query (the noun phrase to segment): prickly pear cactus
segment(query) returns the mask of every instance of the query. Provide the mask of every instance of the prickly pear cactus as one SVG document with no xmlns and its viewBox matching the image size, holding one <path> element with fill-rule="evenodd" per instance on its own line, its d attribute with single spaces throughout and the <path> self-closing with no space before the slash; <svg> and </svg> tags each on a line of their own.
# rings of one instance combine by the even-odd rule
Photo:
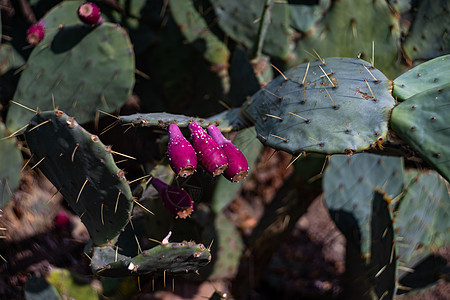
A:
<svg viewBox="0 0 450 300">
<path fill-rule="evenodd" d="M 373 41 L 375 45 L 375 65 L 389 76 L 396 76 L 400 70 L 398 60 L 398 55 L 400 40 L 400 28 L 398 19 L 386 1 L 360 0 L 343 0 L 332 2 L 331 6 L 321 21 L 310 34 L 303 38 L 298 40 L 296 47 L 297 62 L 303 62 L 306 60 L 314 60 L 315 51 L 322 57 L 336 56 L 345 57 L 357 57 L 361 54 L 363 59 L 370 60 L 373 52 L 372 45 Z"/>
<path fill-rule="evenodd" d="M 18 186 L 20 181 L 20 177 L 23 159 L 20 151 L 15 144 L 15 138 L 7 138 L 8 134 L 5 127 L 3 123 L 0 122 L 0 193 L 0 209 L 6 205 L 11 197 L 13 192 Z"/>
<path fill-rule="evenodd" d="M 423 63 L 411 69 L 395 79 L 394 78 L 393 96 L 400 100 L 405 100 L 414 95 L 432 88 L 435 88 L 443 84 L 450 82 L 450 74 L 448 71 L 450 68 L 450 55 L 445 55 L 433 59 Z"/>
<path fill-rule="evenodd" d="M 283 75 L 279 76 L 251 97 L 243 106 L 242 110 L 245 116 L 254 122 L 258 134 L 258 138 L 263 144 L 295 154 L 305 151 L 329 154 L 338 153 L 350 153 L 367 149 L 386 136 L 388 127 L 389 112 L 396 102 L 390 93 L 392 87 L 390 81 L 379 71 L 363 60 L 344 58 L 327 58 L 322 61 L 317 61 L 292 68 Z"/>
<path fill-rule="evenodd" d="M 95 274 L 110 277 L 122 277 L 130 275 L 139 275 L 155 273 L 186 273 L 196 271 L 210 262 L 211 258 L 210 251 L 201 244 L 197 244 L 193 242 L 169 243 L 164 243 L 153 248 L 144 251 L 138 255 L 132 258 L 120 255 L 116 256 L 116 250 L 108 246 L 101 247 L 95 247 L 91 266 Z"/>
<path fill-rule="evenodd" d="M 56 106 L 74 116 L 81 123 L 94 120 L 97 109 L 112 112 L 123 104 L 131 94 L 134 83 L 134 56 L 133 49 L 126 31 L 118 25 L 105 22 L 99 26 L 93 27 L 79 23 L 76 13 L 80 1 L 65 1 L 54 8 L 43 18 L 46 30 L 46 37 L 32 52 L 22 73 L 14 97 L 15 101 L 32 108 L 38 108 L 42 110 L 52 109 L 52 98 Z M 14 131 L 24 126 L 23 121 L 32 118 L 32 113 L 17 106 L 11 106 L 8 113 L 7 126 L 10 130 Z"/>
<path fill-rule="evenodd" d="M 446 0 L 425 0 L 419 2 L 419 6 L 410 31 L 406 36 L 406 39 L 403 45 L 404 52 L 408 58 L 412 60 L 423 59 L 428 59 L 449 53 L 450 49 L 450 39 L 448 35 L 448 31 L 450 27 L 450 2 Z"/>
<path fill-rule="evenodd" d="M 290 25 L 295 29 L 301 32 L 306 33 L 314 27 L 315 23 L 319 21 L 323 16 L 329 7 L 331 0 L 319 0 L 317 4 L 311 5 L 293 3 L 289 3 L 290 21 Z"/>
<path fill-rule="evenodd" d="M 360 230 L 361 253 L 370 259 L 371 231 L 371 223 L 368 221 L 371 215 L 373 205 L 374 193 L 378 190 L 385 194 L 386 199 L 393 199 L 399 195 L 403 188 L 403 162 L 401 158 L 393 157 L 384 157 L 372 154 L 361 153 L 352 156 L 338 155 L 331 156 L 328 166 L 324 172 L 323 189 L 325 194 L 324 201 L 329 211 L 331 216 L 335 221 L 340 229 L 347 236 L 357 236 L 357 230 Z"/>
<path fill-rule="evenodd" d="M 448 120 L 450 120 L 450 82 L 427 90 L 412 96 L 394 108 L 392 112 L 390 123 L 392 128 L 399 136 L 402 139 L 415 149 L 416 151 L 448 180 L 450 180 L 450 153 L 448 146 L 450 143 L 450 136 L 448 133 Z"/>
<path fill-rule="evenodd" d="M 262 19 L 263 12 L 266 7 L 269 7 L 269 25 L 265 36 L 263 50 L 264 53 L 283 59 L 287 58 L 289 54 L 289 18 L 288 5 L 285 3 L 272 3 L 272 1 L 259 0 L 249 1 L 225 0 L 212 0 L 211 3 L 218 18 L 218 24 L 224 32 L 237 41 L 252 49 L 257 47 L 258 33 Z"/>
<path fill-rule="evenodd" d="M 35 161 L 39 168 L 62 194 L 71 207 L 75 211 L 87 228 L 94 243 L 100 245 L 105 243 L 117 236 L 128 222 L 132 206 L 131 191 L 123 172 L 115 165 L 111 149 L 103 144 L 97 136 L 91 134 L 85 130 L 72 118 L 61 111 L 57 110 L 39 113 L 33 117 L 25 132 L 26 140 Z"/>
</svg>

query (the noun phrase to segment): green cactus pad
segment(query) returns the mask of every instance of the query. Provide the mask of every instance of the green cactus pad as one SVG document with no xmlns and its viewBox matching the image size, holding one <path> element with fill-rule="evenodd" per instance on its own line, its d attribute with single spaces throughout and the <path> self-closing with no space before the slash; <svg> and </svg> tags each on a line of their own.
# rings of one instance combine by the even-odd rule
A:
<svg viewBox="0 0 450 300">
<path fill-rule="evenodd" d="M 396 102 L 391 95 L 391 82 L 379 71 L 363 60 L 346 58 L 325 58 L 325 65 L 318 61 L 308 64 L 300 65 L 287 71 L 283 76 L 279 76 L 254 95 L 244 104 L 242 109 L 245 116 L 254 122 L 260 140 L 265 144 L 274 148 L 296 154 L 304 151 L 328 154 L 339 153 L 351 153 L 368 149 L 386 136 L 388 128 L 389 112 Z"/>
<path fill-rule="evenodd" d="M 370 257 L 371 233 L 371 225 L 370 220 L 373 207 L 373 200 L 375 191 L 383 191 L 387 202 L 399 195 L 403 188 L 403 162 L 401 158 L 393 157 L 384 157 L 376 155 L 363 153 L 351 156 L 337 155 L 332 156 L 324 173 L 323 184 L 323 189 L 325 193 L 324 201 L 332 217 L 341 231 L 348 237 L 350 236 L 355 237 L 360 235 L 361 249 L 361 253 Z"/>
<path fill-rule="evenodd" d="M 450 52 L 450 38 L 448 34 L 450 27 L 450 2 L 447 0 L 427 0 L 423 1 L 420 1 L 417 14 L 414 19 L 411 29 L 407 36 L 403 46 L 404 51 L 407 57 L 412 60 L 423 59 L 430 59 Z"/>
<path fill-rule="evenodd" d="M 201 244 L 196 244 L 193 242 L 183 242 L 181 243 L 171 243 L 163 244 L 142 252 L 142 253 L 132 258 L 122 256 L 115 261 L 115 257 L 111 254 L 116 251 L 112 249 L 102 251 L 98 248 L 95 248 L 91 266 L 94 273 L 102 276 L 111 277 L 121 277 L 131 275 L 139 275 L 155 273 L 183 273 L 194 272 L 209 263 L 211 259 L 210 252 Z M 113 259 L 108 262 L 104 258 Z"/>
<path fill-rule="evenodd" d="M 314 50 L 322 57 L 357 57 L 360 53 L 362 58 L 369 61 L 372 56 L 372 43 L 374 40 L 375 48 L 375 66 L 384 72 L 389 76 L 393 76 L 397 75 L 399 71 L 398 55 L 400 40 L 400 30 L 399 21 L 391 9 L 386 1 L 360 0 L 342 0 L 340 1 L 333 1 L 331 6 L 324 17 L 311 33 L 298 41 L 296 46 L 297 62 L 303 62 L 306 60 L 315 60 L 314 55 Z M 307 51 L 313 55 L 308 54 Z"/>
<path fill-rule="evenodd" d="M 62 299 L 58 292 L 56 288 L 52 285 L 43 277 L 32 277 L 27 279 L 24 288 L 24 295 L 26 300 L 62 300 Z"/>
<path fill-rule="evenodd" d="M 255 48 L 258 40 L 258 32 L 260 25 L 262 15 L 267 1 L 263 0 L 244 1 L 234 0 L 210 0 L 213 6 L 218 19 L 218 23 L 222 30 L 232 38 L 251 49 Z M 270 9 L 270 21 L 264 41 L 263 52 L 269 55 L 277 57 L 285 60 L 289 54 L 289 18 L 288 5 L 285 3 L 273 3 Z"/>
<path fill-rule="evenodd" d="M 330 5 L 331 0 L 319 0 L 318 4 L 312 5 L 289 3 L 290 19 L 290 25 L 295 29 L 301 32 L 306 33 L 313 28 L 316 22 L 318 22 L 323 16 Z"/>
<path fill-rule="evenodd" d="M 115 165 L 110 148 L 105 146 L 96 136 L 89 133 L 85 130 L 72 118 L 60 111 L 48 111 L 37 114 L 33 117 L 25 133 L 26 140 L 35 161 L 40 169 L 60 192 L 85 225 L 94 243 L 98 245 L 103 244 L 117 236 L 128 222 L 132 207 L 131 190 L 124 176 L 124 172 Z"/>
<path fill-rule="evenodd" d="M 407 172 L 408 184 L 404 195 L 401 200 L 396 216 L 394 225 L 397 237 L 396 238 L 397 253 L 401 264 L 406 267 L 413 268 L 412 262 L 419 260 L 432 252 L 432 251 L 448 244 L 450 227 L 448 222 L 450 214 L 450 199 L 448 190 L 445 182 L 435 171 L 425 171 L 419 172 L 415 170 L 411 170 Z M 399 277 L 406 272 L 401 271 Z"/>
<path fill-rule="evenodd" d="M 196 9 L 192 0 L 169 0 L 169 4 L 171 8 L 171 12 L 181 31 L 189 43 L 198 43 L 201 48 L 200 50 L 205 53 L 204 54 L 205 59 L 214 65 L 221 64 L 225 67 L 227 65 L 230 54 L 228 49 L 224 43 L 215 35 L 210 30 L 207 23 Z"/>
<path fill-rule="evenodd" d="M 46 35 L 44 39 L 32 52 L 27 62 L 27 66 L 22 73 L 14 97 L 15 101 L 32 108 L 38 108 L 42 110 L 52 109 L 52 98 L 54 98 L 56 106 L 66 111 L 81 123 L 94 120 L 97 109 L 112 112 L 123 104 L 131 94 L 134 83 L 134 56 L 133 49 L 126 31 L 118 25 L 105 22 L 99 26 L 93 27 L 81 24 L 79 20 L 65 16 L 73 14 L 76 18 L 75 2 L 67 1 L 57 6 L 47 14 L 44 20 L 46 24 Z M 23 121 L 32 118 L 32 113 L 17 106 L 11 106 L 8 113 L 7 126 L 12 132 L 24 126 Z"/>
<path fill-rule="evenodd" d="M 19 184 L 21 175 L 21 171 L 23 160 L 20 149 L 15 145 L 15 138 L 6 138 L 8 135 L 8 130 L 7 132 L 4 124 L 0 122 L 0 139 L 5 138 L 6 139 L 0 141 L 0 209 L 6 205 L 9 201 L 12 196 L 12 194 Z"/>
<path fill-rule="evenodd" d="M 395 133 L 413 148 L 438 171 L 448 180 L 450 180 L 450 151 L 447 146 L 450 145 L 450 134 L 448 123 L 450 119 L 450 83 L 438 86 L 417 94 L 409 98 L 393 109 L 391 119 L 391 126 Z"/>
<path fill-rule="evenodd" d="M 431 88 L 435 88 L 443 84 L 450 82 L 450 55 L 445 55 L 428 61 L 417 66 L 406 72 L 394 80 L 393 96 L 400 100 L 404 100 L 418 93 L 422 92 Z"/>
<path fill-rule="evenodd" d="M 135 114 L 126 116 L 119 116 L 120 122 L 124 124 L 137 125 L 144 127 L 160 127 L 164 128 L 173 123 L 177 124 L 180 127 L 187 127 L 190 122 L 195 122 L 205 128 L 210 125 L 215 125 L 223 132 L 228 132 L 232 130 L 237 130 L 248 126 L 244 122 L 240 115 L 240 109 L 231 109 L 208 118 L 200 118 L 160 112 L 162 113 Z"/>
</svg>

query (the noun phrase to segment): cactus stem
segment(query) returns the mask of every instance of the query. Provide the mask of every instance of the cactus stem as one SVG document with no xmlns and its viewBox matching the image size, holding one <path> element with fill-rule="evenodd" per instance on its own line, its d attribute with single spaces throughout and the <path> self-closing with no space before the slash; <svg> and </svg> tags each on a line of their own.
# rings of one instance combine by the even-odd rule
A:
<svg viewBox="0 0 450 300">
<path fill-rule="evenodd" d="M 324 89 L 332 102 L 334 106 L 333 106 L 336 110 L 338 107 L 333 100 L 331 96 L 327 90 L 327 89 L 324 88 Z"/>
<path fill-rule="evenodd" d="M 115 208 L 114 213 L 118 212 L 117 211 L 119 200 L 120 196 L 122 192 L 120 189 L 119 190 L 116 200 Z"/>
<path fill-rule="evenodd" d="M 369 84 L 367 79 L 364 80 L 368 88 L 372 95 L 372 97 L 374 100 L 375 102 L 377 100 L 374 95 L 372 90 Z"/>
<path fill-rule="evenodd" d="M 77 150 L 79 146 L 79 143 L 77 143 L 72 153 L 71 157 L 71 161 L 74 162 L 74 157 Z"/>
<path fill-rule="evenodd" d="M 103 226 L 104 224 L 104 219 L 103 214 L 104 216 L 103 211 L 104 207 L 104 203 L 102 203 L 101 206 L 101 212 L 100 210 L 101 216 L 101 220 Z"/>
<path fill-rule="evenodd" d="M 286 169 L 287 169 L 299 158 L 305 153 L 303 152 L 302 152 L 297 156 L 296 157 L 292 156 L 291 160 L 287 166 Z"/>
<path fill-rule="evenodd" d="M 32 170 L 38 166 L 46 157 L 45 156 L 37 162 L 32 168 L 31 166 L 31 170 Z"/>
<path fill-rule="evenodd" d="M 132 199 L 134 203 L 135 203 L 147 212 L 152 215 L 156 215 L 154 213 L 141 204 L 136 200 L 133 198 Z"/>
<path fill-rule="evenodd" d="M 282 140 L 285 142 L 288 142 L 288 139 L 278 136 L 279 135 L 270 134 L 270 136 L 272 136 Z"/>
<path fill-rule="evenodd" d="M 325 145 L 323 144 L 325 143 L 320 142 L 315 139 L 311 137 L 308 138 L 314 141 L 320 145 L 321 146 Z"/>
<path fill-rule="evenodd" d="M 334 89 L 335 88 L 337 87 L 335 85 L 329 77 L 327 73 L 323 70 L 323 69 L 319 64 L 319 67 L 324 74 L 327 79 L 328 79 Z"/>
<path fill-rule="evenodd" d="M 265 114 L 266 116 L 278 119 L 281 121 L 283 121 L 283 118 L 273 115 L 269 114 Z"/>
<path fill-rule="evenodd" d="M 285 81 L 288 81 L 288 79 L 277 67 L 272 64 L 271 65 L 275 70 L 279 72 L 282 77 L 283 77 Z"/>
<path fill-rule="evenodd" d="M 305 122 L 310 123 L 311 121 L 309 119 L 302 117 L 297 114 L 290 112 L 288 113 L 304 120 Z"/>
<path fill-rule="evenodd" d="M 306 79 L 310 64 L 310 62 L 308 62 L 306 69 L 305 74 L 302 81 L 302 82 L 303 87 Z"/>
<path fill-rule="evenodd" d="M 266 89 L 262 88 L 262 90 L 274 96 L 279 99 L 281 99 L 283 98 L 270 91 Z"/>
<path fill-rule="evenodd" d="M 364 67 L 372 77 L 375 81 L 377 83 L 381 81 L 377 79 L 376 78 L 368 68 L 364 65 L 363 64 Z"/>
<path fill-rule="evenodd" d="M 11 103 L 15 104 L 23 108 L 35 113 L 36 114 L 40 113 L 39 112 L 38 110 L 34 110 L 28 107 L 13 100 L 11 100 Z"/>
<path fill-rule="evenodd" d="M 80 197 L 83 190 L 85 186 L 89 180 L 87 177 L 81 188 L 78 194 L 76 201 L 77 204 L 78 202 Z"/>
</svg>

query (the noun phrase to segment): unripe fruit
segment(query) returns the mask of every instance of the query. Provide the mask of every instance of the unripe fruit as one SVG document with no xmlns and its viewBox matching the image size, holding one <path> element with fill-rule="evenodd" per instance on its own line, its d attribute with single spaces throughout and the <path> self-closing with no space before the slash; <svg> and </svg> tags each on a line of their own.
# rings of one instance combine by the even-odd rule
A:
<svg viewBox="0 0 450 300">
<path fill-rule="evenodd" d="M 233 144 L 229 140 L 225 138 L 217 127 L 212 125 L 207 128 L 208 133 L 217 143 L 223 150 L 228 159 L 228 168 L 224 171 L 223 175 L 229 180 L 233 182 L 238 182 L 244 178 L 248 175 L 248 163 L 243 153 Z"/>
<path fill-rule="evenodd" d="M 181 132 L 179 128 L 176 124 L 171 124 L 168 129 L 169 137 L 168 149 L 167 150 L 170 165 L 176 174 L 182 177 L 186 177 L 194 173 L 197 166 L 197 157 L 194 149 L 190 143 L 185 139 Z"/>
<path fill-rule="evenodd" d="M 161 180 L 157 178 L 152 178 L 151 183 L 159 193 L 164 205 L 168 211 L 177 217 L 184 219 L 189 216 L 190 216 L 193 211 L 193 203 L 191 198 L 187 192 L 183 189 L 173 186 L 167 184 Z"/>
<path fill-rule="evenodd" d="M 36 45 L 40 43 L 44 38 L 45 34 L 45 24 L 43 20 L 42 20 L 37 23 L 33 25 L 28 29 L 27 34 L 27 40 L 29 44 Z"/>
<path fill-rule="evenodd" d="M 99 25 L 104 22 L 103 21 L 100 10 L 96 4 L 89 2 L 84 2 L 78 9 L 78 16 L 83 23 L 90 25 Z"/>
<path fill-rule="evenodd" d="M 195 122 L 191 122 L 188 127 L 191 133 L 193 145 L 194 148 L 197 153 L 198 160 L 204 168 L 214 176 L 222 174 L 228 165 L 228 160 L 224 152 L 220 146 L 206 133 L 204 129 Z"/>
</svg>

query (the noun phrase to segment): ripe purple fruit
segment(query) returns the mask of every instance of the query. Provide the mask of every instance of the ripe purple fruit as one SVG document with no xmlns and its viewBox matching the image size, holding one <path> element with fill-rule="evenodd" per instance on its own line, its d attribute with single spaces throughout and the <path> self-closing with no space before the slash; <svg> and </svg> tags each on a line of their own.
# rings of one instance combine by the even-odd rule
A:
<svg viewBox="0 0 450 300">
<path fill-rule="evenodd" d="M 228 159 L 228 168 L 224 171 L 223 175 L 229 180 L 233 182 L 238 182 L 244 178 L 248 175 L 248 163 L 243 153 L 233 144 L 229 140 L 225 138 L 217 127 L 212 125 L 207 128 L 208 133 L 217 143 L 223 150 L 226 155 Z"/>
<path fill-rule="evenodd" d="M 168 126 L 169 140 L 168 147 L 167 151 L 170 165 L 175 173 L 182 177 L 186 177 L 194 173 L 197 166 L 197 157 L 194 149 L 190 143 L 185 139 L 181 132 L 179 128 L 176 124 L 172 124 Z"/>
<path fill-rule="evenodd" d="M 191 215 L 193 211 L 193 203 L 191 198 L 187 192 L 184 189 L 169 185 L 157 178 L 152 178 L 151 183 L 159 193 L 164 205 L 168 211 L 178 218 L 184 219 Z"/>
<path fill-rule="evenodd" d="M 228 165 L 228 160 L 225 154 L 220 146 L 206 133 L 204 129 L 194 122 L 191 122 L 188 127 L 191 133 L 194 148 L 197 153 L 198 160 L 207 171 L 211 173 L 215 176 L 222 174 Z"/>
<path fill-rule="evenodd" d="M 27 40 L 29 44 L 36 45 L 40 43 L 44 38 L 45 34 L 45 24 L 43 20 L 42 20 L 37 23 L 31 26 L 30 27 L 27 32 Z"/>
<path fill-rule="evenodd" d="M 84 2 L 78 9 L 78 16 L 83 23 L 90 25 L 99 25 L 103 23 L 103 19 L 102 19 L 100 10 L 96 4 L 89 2 Z"/>
</svg>

